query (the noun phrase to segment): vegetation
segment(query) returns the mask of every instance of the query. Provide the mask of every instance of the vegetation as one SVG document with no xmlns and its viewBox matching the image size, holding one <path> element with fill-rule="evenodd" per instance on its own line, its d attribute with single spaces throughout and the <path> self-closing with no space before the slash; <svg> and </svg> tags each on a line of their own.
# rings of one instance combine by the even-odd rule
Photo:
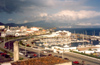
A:
<svg viewBox="0 0 100 65">
<path fill-rule="evenodd" d="M 22 41 L 19 41 L 19 44 L 23 46 L 25 46 Z"/>
<path fill-rule="evenodd" d="M 13 55 L 14 54 L 1 48 L 0 49 L 2 52 L 10 54 L 11 58 Z"/>
<path fill-rule="evenodd" d="M 92 57 L 99 59 L 100 59 L 100 57 L 95 56 L 91 54 L 90 55 L 88 54 L 82 53 L 75 51 L 69 51 L 72 52 L 84 55 Z"/>
<path fill-rule="evenodd" d="M 24 59 L 20 57 L 19 60 L 23 60 Z"/>
<path fill-rule="evenodd" d="M 93 49 L 89 48 L 89 52 L 90 51 Z"/>
<path fill-rule="evenodd" d="M 23 46 L 25 46 L 25 43 L 24 45 L 22 41 L 19 41 L 19 44 Z M 26 47 L 32 47 L 28 44 L 26 44 Z"/>
</svg>

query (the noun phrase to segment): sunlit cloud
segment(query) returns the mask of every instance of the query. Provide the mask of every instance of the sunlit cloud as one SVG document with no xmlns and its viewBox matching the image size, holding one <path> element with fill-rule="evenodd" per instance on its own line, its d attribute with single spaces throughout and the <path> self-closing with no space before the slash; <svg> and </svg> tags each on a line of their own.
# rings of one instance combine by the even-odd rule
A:
<svg viewBox="0 0 100 65">
<path fill-rule="evenodd" d="M 80 23 L 76 25 L 85 26 L 100 26 L 100 23 L 94 23 L 96 24 L 92 23 Z"/>
<path fill-rule="evenodd" d="M 41 13 L 40 16 L 43 17 L 49 15 L 46 13 Z"/>
<path fill-rule="evenodd" d="M 48 15 L 47 13 L 42 13 L 41 12 L 40 17 L 46 16 L 48 18 L 49 16 L 49 19 L 56 20 L 54 19 L 59 20 L 57 19 L 66 20 L 73 20 L 74 21 L 80 19 L 86 19 L 93 18 L 99 16 L 100 16 L 100 12 L 92 11 L 81 10 L 79 11 L 65 10 L 64 10 L 57 13 L 49 15 L 51 14 Z M 91 15 L 92 15 L 92 16 L 91 17 Z"/>
<path fill-rule="evenodd" d="M 25 20 L 24 23 L 28 23 L 28 20 Z"/>
<path fill-rule="evenodd" d="M 8 18 L 8 21 L 12 21 L 14 20 L 10 18 L 9 20 Z"/>
<path fill-rule="evenodd" d="M 85 22 L 89 23 L 86 25 L 93 25 L 93 23 L 99 23 L 100 12 L 99 7 L 100 4 L 96 5 L 95 3 L 93 6 L 89 4 L 94 3 L 94 0 L 93 2 L 89 0 L 13 0 L 15 1 L 11 0 L 0 0 L 0 15 L 1 13 L 0 18 L 1 18 L 0 20 L 7 23 L 9 22 L 10 24 L 10 22 L 17 23 L 25 23 L 34 22 L 43 21 L 51 23 L 57 22 L 55 23 L 64 23 L 68 24 L 66 23 L 73 25 L 79 23 L 78 25 L 85 25 L 84 22 Z M 98 2 L 100 2 L 100 1 L 95 0 Z M 99 24 L 94 24 L 97 25 Z M 97 6 L 94 6 L 95 5 Z"/>
</svg>

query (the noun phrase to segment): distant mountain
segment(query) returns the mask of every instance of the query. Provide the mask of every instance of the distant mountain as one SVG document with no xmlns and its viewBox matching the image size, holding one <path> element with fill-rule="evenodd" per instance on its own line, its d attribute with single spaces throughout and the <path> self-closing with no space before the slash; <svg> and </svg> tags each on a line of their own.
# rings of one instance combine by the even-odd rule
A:
<svg viewBox="0 0 100 65">
<path fill-rule="evenodd" d="M 11 27 L 20 26 L 18 24 L 12 23 L 8 23 L 4 25 L 9 26 L 13 26 Z"/>
<path fill-rule="evenodd" d="M 0 25 L 6 25 L 4 24 L 0 22 Z"/>
<path fill-rule="evenodd" d="M 50 23 L 43 21 L 38 21 L 36 22 L 32 22 L 21 24 L 10 23 L 4 24 L 7 26 L 13 26 L 11 27 L 20 26 L 25 26 L 30 27 L 34 26 L 38 27 L 49 28 L 55 27 L 57 26 L 52 23 Z"/>
<path fill-rule="evenodd" d="M 48 22 L 42 21 L 39 21 L 35 22 L 31 22 L 20 24 L 13 23 L 9 23 L 5 24 L 0 22 L 0 25 L 11 26 L 11 27 L 22 26 L 32 27 L 33 26 L 47 28 L 54 28 L 52 27 L 61 28 L 100 28 L 100 26 L 82 26 L 68 23 L 56 22 Z"/>
</svg>

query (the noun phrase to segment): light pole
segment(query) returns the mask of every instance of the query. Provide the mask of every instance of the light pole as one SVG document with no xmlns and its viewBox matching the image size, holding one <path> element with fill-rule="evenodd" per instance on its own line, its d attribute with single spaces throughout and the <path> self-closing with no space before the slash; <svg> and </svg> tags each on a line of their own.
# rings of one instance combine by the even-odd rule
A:
<svg viewBox="0 0 100 65">
<path fill-rule="evenodd" d="M 39 58 L 40 56 L 40 47 L 39 49 Z"/>
<path fill-rule="evenodd" d="M 62 54 L 62 59 L 64 59 L 64 54 L 63 56 L 64 52 L 64 48 Z"/>
<path fill-rule="evenodd" d="M 3 45 L 4 48 L 5 44 L 5 40 L 6 34 L 4 32 L 3 35 L 4 39 L 2 40 L 4 40 Z"/>
<path fill-rule="evenodd" d="M 4 42 L 3 47 L 5 46 L 5 36 L 4 38 Z"/>
<path fill-rule="evenodd" d="M 27 45 L 26 41 L 28 40 L 23 40 L 25 44 L 25 56 L 26 54 L 26 43 Z"/>
<path fill-rule="evenodd" d="M 28 43 L 25 43 L 25 56 L 26 54 L 26 44 Z"/>
</svg>

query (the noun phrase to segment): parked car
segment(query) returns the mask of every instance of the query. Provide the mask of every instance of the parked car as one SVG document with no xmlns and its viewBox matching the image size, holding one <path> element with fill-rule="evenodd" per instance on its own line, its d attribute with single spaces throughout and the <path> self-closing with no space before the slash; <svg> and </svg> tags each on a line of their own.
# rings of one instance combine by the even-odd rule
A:
<svg viewBox="0 0 100 65">
<path fill-rule="evenodd" d="M 27 57 L 29 55 L 27 54 L 24 56 Z"/>
<path fill-rule="evenodd" d="M 5 53 L 1 53 L 1 56 L 5 56 L 7 54 Z"/>
<path fill-rule="evenodd" d="M 38 49 L 38 47 L 33 47 L 33 49 Z"/>
<path fill-rule="evenodd" d="M 64 58 L 66 60 L 70 60 L 68 58 Z"/>
<path fill-rule="evenodd" d="M 33 58 L 33 56 L 31 55 L 26 56 L 29 58 Z"/>
<path fill-rule="evenodd" d="M 0 54 L 2 53 L 4 52 L 0 52 Z"/>
<path fill-rule="evenodd" d="M 43 51 L 43 53 L 47 53 L 47 51 Z"/>
<path fill-rule="evenodd" d="M 52 54 L 48 54 L 48 56 L 52 56 Z"/>
<path fill-rule="evenodd" d="M 80 63 L 77 61 L 73 61 L 73 63 L 78 64 Z"/>
<path fill-rule="evenodd" d="M 23 53 L 19 52 L 20 55 L 25 55 Z"/>
<path fill-rule="evenodd" d="M 62 56 L 59 56 L 59 58 L 62 58 Z"/>
<path fill-rule="evenodd" d="M 36 56 L 34 57 L 38 56 L 38 55 L 34 53 L 33 56 Z"/>
<path fill-rule="evenodd" d="M 54 55 L 54 57 L 59 57 L 56 55 Z"/>
<path fill-rule="evenodd" d="M 6 54 L 5 57 L 6 58 L 10 58 L 10 56 Z"/>
</svg>

